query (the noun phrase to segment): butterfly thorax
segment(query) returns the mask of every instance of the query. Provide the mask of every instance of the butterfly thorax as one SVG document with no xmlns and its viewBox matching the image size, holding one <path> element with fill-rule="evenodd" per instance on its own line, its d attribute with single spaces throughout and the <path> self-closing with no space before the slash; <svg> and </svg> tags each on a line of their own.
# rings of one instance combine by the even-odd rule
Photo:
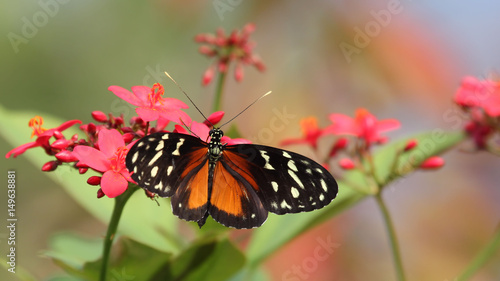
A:
<svg viewBox="0 0 500 281">
<path fill-rule="evenodd" d="M 211 138 L 211 139 L 208 145 L 209 160 L 210 164 L 214 165 L 219 159 L 221 157 L 224 145 L 221 143 L 221 139 L 223 136 L 223 131 L 217 128 L 213 129 L 211 129 L 209 134 Z"/>
</svg>

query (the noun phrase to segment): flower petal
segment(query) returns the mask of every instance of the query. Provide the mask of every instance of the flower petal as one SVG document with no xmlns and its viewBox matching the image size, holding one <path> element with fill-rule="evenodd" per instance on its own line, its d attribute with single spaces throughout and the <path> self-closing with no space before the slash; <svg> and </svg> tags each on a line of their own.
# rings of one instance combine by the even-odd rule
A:
<svg viewBox="0 0 500 281">
<path fill-rule="evenodd" d="M 23 153 L 28 149 L 40 146 L 37 142 L 31 142 L 19 146 L 13 149 L 6 154 L 6 158 L 9 158 L 12 154 L 14 158 Z"/>
<path fill-rule="evenodd" d="M 329 114 L 329 118 L 333 124 L 328 127 L 325 129 L 325 133 L 340 134 L 348 134 L 357 136 L 359 135 L 359 131 L 356 125 L 356 123 L 354 119 L 346 115 L 342 114 L 334 114 Z"/>
<path fill-rule="evenodd" d="M 378 133 L 386 132 L 400 128 L 401 124 L 400 123 L 397 119 L 384 119 L 386 120 L 381 120 L 376 123 L 376 129 Z"/>
<path fill-rule="evenodd" d="M 109 169 L 110 163 L 105 154 L 98 150 L 92 147 L 82 145 L 78 145 L 73 149 L 73 154 L 81 163 L 86 165 L 98 171 L 103 172 L 107 171 Z"/>
<path fill-rule="evenodd" d="M 135 86 L 131 87 L 133 93 L 142 103 L 142 105 L 149 105 L 148 97 L 151 92 L 151 88 L 146 86 Z"/>
<path fill-rule="evenodd" d="M 112 171 L 108 171 L 103 174 L 101 181 L 101 188 L 105 195 L 106 194 L 109 198 L 113 198 L 119 195 L 120 195 L 127 189 L 128 185 L 127 180 L 119 173 Z"/>
<path fill-rule="evenodd" d="M 110 130 L 106 129 L 101 129 L 103 130 L 99 131 L 98 138 L 98 143 L 100 151 L 105 154 L 107 158 L 111 158 L 115 153 L 119 147 L 121 147 L 125 146 L 125 143 L 121 134 L 115 129 Z"/>
<path fill-rule="evenodd" d="M 143 102 L 131 92 L 121 87 L 117 86 L 112 86 L 108 87 L 108 90 L 112 92 L 117 96 L 131 104 L 137 106 L 142 106 Z"/>
<path fill-rule="evenodd" d="M 148 122 L 157 120 L 160 116 L 160 114 L 158 110 L 156 110 L 146 107 L 138 107 L 137 109 L 136 107 L 136 112 L 143 121 Z"/>
<path fill-rule="evenodd" d="M 164 104 L 167 108 L 172 109 L 178 109 L 183 108 L 185 109 L 190 107 L 182 101 L 178 99 L 174 98 L 164 98 L 163 101 Z"/>
</svg>

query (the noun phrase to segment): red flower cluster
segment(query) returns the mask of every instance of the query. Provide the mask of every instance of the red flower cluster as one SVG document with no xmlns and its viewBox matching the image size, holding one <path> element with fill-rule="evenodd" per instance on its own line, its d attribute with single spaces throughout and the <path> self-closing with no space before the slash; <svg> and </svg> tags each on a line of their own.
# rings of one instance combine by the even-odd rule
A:
<svg viewBox="0 0 500 281">
<path fill-rule="evenodd" d="M 244 74 L 243 69 L 243 65 L 252 65 L 257 68 L 261 72 L 265 70 L 265 66 L 259 57 L 252 53 L 255 44 L 249 40 L 249 36 L 255 29 L 255 24 L 246 24 L 240 32 L 234 30 L 230 35 L 226 35 L 225 32 L 222 28 L 217 29 L 216 34 L 200 34 L 195 37 L 195 41 L 204 45 L 200 46 L 199 51 L 202 54 L 211 58 L 216 57 L 216 62 L 208 67 L 203 76 L 202 83 L 204 86 L 209 84 L 213 79 L 216 69 L 221 73 L 227 73 L 229 65 L 233 60 L 237 63 L 234 72 L 234 76 L 237 82 L 242 81 Z"/>
<path fill-rule="evenodd" d="M 339 152 L 344 151 L 349 157 L 341 157 L 338 161 L 338 165 L 343 169 L 349 170 L 360 166 L 353 160 L 360 156 L 365 157 L 370 153 L 370 149 L 373 145 L 386 143 L 388 138 L 382 134 L 400 127 L 400 121 L 393 119 L 379 120 L 364 108 L 356 110 L 354 118 L 341 114 L 331 113 L 329 118 L 332 123 L 324 128 L 319 128 L 316 117 L 309 117 L 301 120 L 300 124 L 302 129 L 303 134 L 303 138 L 294 138 L 283 140 L 280 145 L 303 144 L 309 144 L 317 153 L 318 145 L 318 140 L 322 137 L 328 135 L 339 136 L 333 143 L 327 156 L 323 161 L 323 165 L 326 166 L 330 158 L 337 156 Z M 444 160 L 438 157 L 431 157 L 422 163 L 421 168 L 437 168 L 444 165 Z M 413 140 L 408 142 L 403 152 L 409 151 L 417 146 L 417 142 Z M 355 138 L 351 141 L 343 135 L 350 135 Z M 348 146 L 352 143 L 351 147 Z"/>
<path fill-rule="evenodd" d="M 478 80 L 477 78 L 468 76 L 463 79 L 461 85 L 457 91 L 454 100 L 459 105 L 469 114 L 470 120 L 465 127 L 465 131 L 470 135 L 478 149 L 487 149 L 489 139 L 491 139 L 495 132 L 500 132 L 500 83 L 495 81 L 487 80 Z"/>
<path fill-rule="evenodd" d="M 136 106 L 137 116 L 132 117 L 127 127 L 122 116 L 116 117 L 111 114 L 107 115 L 99 111 L 92 112 L 92 117 L 97 123 L 89 123 L 80 126 L 80 130 L 85 134 L 85 138 L 79 139 L 77 134 L 67 140 L 61 132 L 76 124 L 82 124 L 79 120 L 68 121 L 55 128 L 48 130 L 42 127 L 43 119 L 38 116 L 30 120 L 29 125 L 33 130 L 32 137 L 37 136 L 36 141 L 21 145 L 6 154 L 7 159 L 12 155 L 15 157 L 34 147 L 42 147 L 48 155 L 55 156 L 56 160 L 49 161 L 41 167 L 43 171 L 53 171 L 60 165 L 64 163 L 71 163 L 82 175 L 90 168 L 98 172 L 102 176 L 90 176 L 86 182 L 91 185 L 100 185 L 98 192 L 99 198 L 105 195 L 112 198 L 122 194 L 127 188 L 129 183 L 136 183 L 130 178 L 131 173 L 126 169 L 125 160 L 129 148 L 135 143 L 136 139 L 155 132 L 164 131 L 167 125 L 171 122 L 176 124 L 174 131 L 187 134 L 192 133 L 203 139 L 207 139 L 210 126 L 217 124 L 222 118 L 225 112 L 217 112 L 211 115 L 205 123 L 194 122 L 182 109 L 187 108 L 186 104 L 174 98 L 163 98 L 164 91 L 162 85 L 156 83 L 152 88 L 141 86 L 132 87 L 132 92 L 117 86 L 110 86 L 109 90 L 126 101 Z M 250 142 L 242 139 L 232 139 L 226 137 L 222 140 L 231 144 L 246 142 Z M 156 121 L 156 126 L 150 126 L 151 121 Z M 189 131 L 180 125 L 189 126 Z"/>
</svg>

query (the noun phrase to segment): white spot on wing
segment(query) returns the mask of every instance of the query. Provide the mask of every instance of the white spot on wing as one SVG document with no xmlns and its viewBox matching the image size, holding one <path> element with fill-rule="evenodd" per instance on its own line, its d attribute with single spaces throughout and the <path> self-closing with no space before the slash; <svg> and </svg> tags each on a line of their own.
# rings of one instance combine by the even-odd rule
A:
<svg viewBox="0 0 500 281">
<path fill-rule="evenodd" d="M 251 214 L 251 217 L 252 219 L 255 218 L 256 215 L 255 214 Z"/>
<path fill-rule="evenodd" d="M 182 145 L 184 143 L 185 139 L 181 138 L 180 138 L 178 143 L 177 144 L 176 149 L 172 152 L 172 156 L 173 155 L 179 156 L 180 154 L 179 149 Z"/>
<path fill-rule="evenodd" d="M 137 161 L 139 154 L 139 153 L 140 152 L 136 151 L 132 158 L 132 163 L 135 163 Z"/>
<path fill-rule="evenodd" d="M 321 201 L 323 201 L 325 198 L 323 194 L 320 194 L 319 199 Z"/>
<path fill-rule="evenodd" d="M 173 169 L 173 166 L 169 166 L 167 169 L 167 176 L 171 176 L 170 175 Z"/>
<path fill-rule="evenodd" d="M 287 158 L 292 158 L 290 154 L 285 151 L 283 151 L 283 156 Z"/>
<path fill-rule="evenodd" d="M 156 166 L 152 168 L 151 171 L 151 176 L 154 177 L 157 175 L 158 170 L 158 166 Z"/>
<path fill-rule="evenodd" d="M 297 172 L 298 170 L 296 166 L 294 161 L 293 160 L 289 160 L 287 165 L 288 165 L 289 168 L 294 171 Z"/>
<path fill-rule="evenodd" d="M 271 201 L 271 207 L 273 207 L 275 209 L 279 208 L 278 207 L 277 203 L 273 201 L 272 203 Z"/>
<path fill-rule="evenodd" d="M 277 192 L 278 192 L 278 184 L 276 182 L 272 181 L 271 184 L 273 188 L 274 191 Z"/>
<path fill-rule="evenodd" d="M 293 197 L 294 198 L 298 198 L 300 194 L 297 188 L 293 187 L 291 189 L 291 193 Z"/>
<path fill-rule="evenodd" d="M 319 168 L 314 169 L 319 173 L 321 174 L 324 172 Z"/>
<path fill-rule="evenodd" d="M 329 191 L 328 190 L 328 188 L 326 183 L 323 178 L 322 180 L 321 178 L 320 182 L 322 187 L 325 192 Z"/>
<path fill-rule="evenodd" d="M 156 190 L 161 189 L 163 184 L 162 183 L 161 181 L 156 185 L 154 187 Z"/>
<path fill-rule="evenodd" d="M 312 175 L 312 170 L 308 168 L 305 170 L 306 173 Z"/>
<path fill-rule="evenodd" d="M 169 135 L 168 134 L 164 134 L 162 137 L 163 140 L 165 140 L 169 139 Z"/>
<path fill-rule="evenodd" d="M 160 141 L 155 149 L 157 151 L 159 151 L 163 149 L 164 147 L 164 142 L 162 141 Z"/>
<path fill-rule="evenodd" d="M 148 166 L 151 166 L 152 165 L 162 156 L 163 152 L 164 151 L 159 151 L 150 161 L 148 164 Z"/>
<path fill-rule="evenodd" d="M 289 208 L 287 209 L 292 209 L 292 208 L 284 199 L 280 205 L 280 206 L 282 209 Z"/>
<path fill-rule="evenodd" d="M 260 153 L 262 157 L 263 157 L 266 162 L 264 166 L 264 168 L 270 170 L 274 170 L 274 167 L 273 167 L 269 164 L 270 156 L 266 154 L 267 152 L 263 150 L 260 150 Z"/>
<path fill-rule="evenodd" d="M 290 175 L 301 188 L 304 189 L 304 185 L 303 184 L 300 180 L 298 176 L 291 170 L 288 170 L 289 175 Z"/>
<path fill-rule="evenodd" d="M 140 142 L 137 144 L 137 148 L 142 147 L 144 144 L 144 142 Z"/>
</svg>

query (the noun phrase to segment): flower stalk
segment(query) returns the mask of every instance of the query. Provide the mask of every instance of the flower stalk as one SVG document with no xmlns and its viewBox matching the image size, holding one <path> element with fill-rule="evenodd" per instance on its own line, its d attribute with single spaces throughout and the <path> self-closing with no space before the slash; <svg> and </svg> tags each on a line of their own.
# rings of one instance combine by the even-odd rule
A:
<svg viewBox="0 0 500 281">
<path fill-rule="evenodd" d="M 375 197 L 377 204 L 380 208 L 385 225 L 389 238 L 391 249 L 393 259 L 396 271 L 397 281 L 405 281 L 405 275 L 402 262 L 398 240 L 396 235 L 391 217 L 387 208 L 382 198 L 381 193 L 377 193 L 374 197 Z"/>
<path fill-rule="evenodd" d="M 106 279 L 107 271 L 109 263 L 110 252 L 116 233 L 117 229 L 121 216 L 123 210 L 126 203 L 131 196 L 138 188 L 133 184 L 129 184 L 127 190 L 119 196 L 115 197 L 115 203 L 104 241 L 102 261 L 99 281 L 105 281 Z"/>
</svg>

